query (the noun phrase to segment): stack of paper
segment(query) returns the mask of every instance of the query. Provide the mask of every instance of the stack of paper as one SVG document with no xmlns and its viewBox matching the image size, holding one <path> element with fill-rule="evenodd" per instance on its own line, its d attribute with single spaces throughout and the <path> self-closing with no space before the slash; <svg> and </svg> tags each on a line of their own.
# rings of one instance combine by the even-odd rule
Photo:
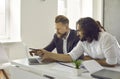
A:
<svg viewBox="0 0 120 79">
<path fill-rule="evenodd" d="M 87 60 L 89 61 L 85 61 L 82 63 L 89 72 L 92 73 L 96 72 L 100 70 L 104 69 L 97 61 L 93 60 Z"/>
</svg>

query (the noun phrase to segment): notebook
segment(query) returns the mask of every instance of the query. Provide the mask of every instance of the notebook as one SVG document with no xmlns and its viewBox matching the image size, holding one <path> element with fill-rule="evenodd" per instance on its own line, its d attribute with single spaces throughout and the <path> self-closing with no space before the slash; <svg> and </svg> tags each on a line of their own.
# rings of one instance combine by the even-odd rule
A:
<svg viewBox="0 0 120 79">
<path fill-rule="evenodd" d="M 94 60 L 85 60 L 87 61 L 83 61 L 82 63 L 85 68 L 91 73 L 97 72 L 98 71 L 104 69 L 104 67 L 102 67 L 99 63 Z"/>
</svg>

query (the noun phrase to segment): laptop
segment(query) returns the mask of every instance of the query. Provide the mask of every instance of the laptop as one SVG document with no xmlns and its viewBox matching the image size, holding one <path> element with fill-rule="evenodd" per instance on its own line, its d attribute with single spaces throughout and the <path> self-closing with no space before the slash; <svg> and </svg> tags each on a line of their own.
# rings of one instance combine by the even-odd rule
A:
<svg viewBox="0 0 120 79">
<path fill-rule="evenodd" d="M 36 65 L 44 64 L 46 63 L 42 62 L 40 57 L 39 56 L 35 56 L 31 57 L 29 55 L 29 49 L 25 43 L 22 43 L 25 49 L 26 58 L 28 59 L 28 64 L 31 65 Z"/>
<path fill-rule="evenodd" d="M 91 76 L 99 79 L 120 79 L 120 72 L 106 69 L 101 69 L 103 70 L 100 70 L 91 74 Z"/>
<path fill-rule="evenodd" d="M 44 63 L 42 61 L 41 63 L 41 58 L 27 58 L 28 60 L 29 65 L 39 65 Z"/>
</svg>

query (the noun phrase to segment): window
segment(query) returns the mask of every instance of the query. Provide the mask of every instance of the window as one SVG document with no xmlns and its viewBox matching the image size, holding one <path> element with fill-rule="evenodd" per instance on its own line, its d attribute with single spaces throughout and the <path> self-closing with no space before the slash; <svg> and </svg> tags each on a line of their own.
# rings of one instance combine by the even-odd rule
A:
<svg viewBox="0 0 120 79">
<path fill-rule="evenodd" d="M 20 33 L 20 0 L 0 0 L 0 42 L 17 42 L 21 40 Z"/>
<path fill-rule="evenodd" d="M 75 29 L 76 27 L 76 22 L 79 18 L 84 17 L 91 17 L 95 19 L 100 21 L 102 24 L 102 17 L 103 19 L 102 15 L 103 11 L 102 13 L 103 9 L 102 6 L 103 0 L 58 0 L 58 15 L 64 15 L 68 17 L 70 21 L 69 26 L 71 27 L 69 28 Z"/>
<path fill-rule="evenodd" d="M 0 36 L 1 38 L 5 36 L 4 35 L 6 36 L 6 29 L 7 27 L 5 25 L 5 0 L 0 0 Z"/>
</svg>

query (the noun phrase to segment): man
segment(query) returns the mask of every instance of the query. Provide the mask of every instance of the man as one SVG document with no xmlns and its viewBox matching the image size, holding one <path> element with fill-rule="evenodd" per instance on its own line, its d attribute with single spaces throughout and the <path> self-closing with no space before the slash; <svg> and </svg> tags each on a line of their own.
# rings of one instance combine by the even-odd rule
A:
<svg viewBox="0 0 120 79">
<path fill-rule="evenodd" d="M 56 48 L 57 52 L 57 53 L 61 53 L 64 54 L 69 52 L 75 47 L 79 40 L 79 37 L 77 35 L 75 30 L 71 30 L 69 27 L 69 22 L 68 18 L 62 15 L 58 15 L 58 17 L 57 15 L 55 19 L 56 33 L 55 32 L 54 37 L 49 45 L 44 48 L 46 50 L 51 52 L 52 51 Z"/>
<path fill-rule="evenodd" d="M 76 31 L 69 28 L 69 22 L 68 18 L 62 15 L 57 15 L 59 16 L 56 16 L 55 20 L 55 24 L 56 28 L 55 26 L 56 29 L 56 33 L 55 33 L 53 38 L 49 45 L 47 45 L 44 49 L 50 52 L 54 50 L 56 47 L 57 53 L 61 54 L 65 54 L 71 51 L 76 45 L 80 39 L 79 40 L 79 36 L 77 36 L 77 32 Z M 80 58 L 81 58 L 84 56 L 82 55 Z"/>
</svg>

